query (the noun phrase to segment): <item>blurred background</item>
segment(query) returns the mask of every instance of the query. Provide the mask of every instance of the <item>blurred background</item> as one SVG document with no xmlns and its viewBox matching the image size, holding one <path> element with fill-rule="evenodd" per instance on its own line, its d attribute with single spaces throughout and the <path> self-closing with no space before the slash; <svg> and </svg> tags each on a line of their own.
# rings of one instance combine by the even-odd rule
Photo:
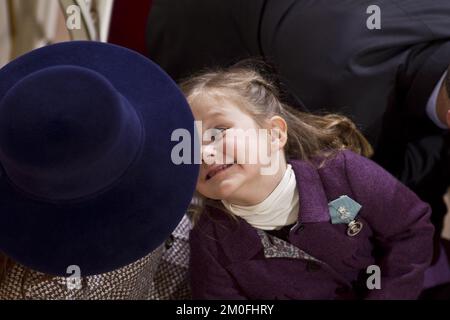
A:
<svg viewBox="0 0 450 320">
<path fill-rule="evenodd" d="M 147 20 L 151 7 L 152 0 L 141 0 L 133 2 L 122 0 L 0 0 L 0 67 L 17 57 L 36 48 L 54 43 L 73 40 L 90 40 L 115 43 L 132 49 L 146 55 L 145 41 Z M 66 23 L 78 13 L 81 19 L 80 28 L 69 30 Z"/>
</svg>

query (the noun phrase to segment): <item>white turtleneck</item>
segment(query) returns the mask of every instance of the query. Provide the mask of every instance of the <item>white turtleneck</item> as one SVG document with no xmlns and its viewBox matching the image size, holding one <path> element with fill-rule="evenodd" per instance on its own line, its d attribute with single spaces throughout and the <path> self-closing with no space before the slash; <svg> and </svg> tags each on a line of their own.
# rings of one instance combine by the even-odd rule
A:
<svg viewBox="0 0 450 320">
<path fill-rule="evenodd" d="M 280 182 L 267 198 L 257 205 L 249 206 L 242 206 L 233 204 L 224 200 L 222 202 L 226 209 L 233 214 L 240 217 L 245 220 L 251 225 L 256 228 L 264 230 L 274 230 L 282 228 L 284 226 L 292 224 L 296 222 L 298 218 L 299 203 L 299 199 L 295 175 L 290 164 L 289 163 L 283 177 Z"/>
</svg>

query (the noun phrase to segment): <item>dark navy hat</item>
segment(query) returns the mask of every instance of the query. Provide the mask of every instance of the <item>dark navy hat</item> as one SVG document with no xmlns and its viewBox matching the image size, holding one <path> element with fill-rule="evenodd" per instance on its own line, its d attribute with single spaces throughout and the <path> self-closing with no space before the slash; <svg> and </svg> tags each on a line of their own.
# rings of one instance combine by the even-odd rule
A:
<svg viewBox="0 0 450 320">
<path fill-rule="evenodd" d="M 199 167 L 194 164 L 175 165 L 170 156 L 176 143 L 170 139 L 174 130 L 185 129 L 194 137 L 194 120 L 188 104 L 176 85 L 158 66 L 140 54 L 118 46 L 95 42 L 66 42 L 35 50 L 13 61 L 0 70 L 0 250 L 10 258 L 34 270 L 53 275 L 66 275 L 67 268 L 72 265 L 80 266 L 82 275 L 92 275 L 111 271 L 131 263 L 145 256 L 162 244 L 181 219 L 193 196 Z"/>
</svg>

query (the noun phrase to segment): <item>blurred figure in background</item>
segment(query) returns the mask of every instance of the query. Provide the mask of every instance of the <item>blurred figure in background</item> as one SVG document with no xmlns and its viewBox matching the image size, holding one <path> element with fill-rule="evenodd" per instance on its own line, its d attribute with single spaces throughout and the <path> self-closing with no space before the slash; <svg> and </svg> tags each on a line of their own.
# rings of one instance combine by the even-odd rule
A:
<svg viewBox="0 0 450 320">
<path fill-rule="evenodd" d="M 32 1 L 24 0 L 0 0 L 0 42 L 2 50 L 0 52 L 0 67 L 17 57 L 34 49 L 54 43 L 72 40 L 93 40 L 105 42 L 108 38 L 109 33 L 111 16 L 113 8 L 114 0 L 36 0 Z M 68 29 L 66 23 L 69 17 L 79 13 L 80 28 Z"/>
</svg>

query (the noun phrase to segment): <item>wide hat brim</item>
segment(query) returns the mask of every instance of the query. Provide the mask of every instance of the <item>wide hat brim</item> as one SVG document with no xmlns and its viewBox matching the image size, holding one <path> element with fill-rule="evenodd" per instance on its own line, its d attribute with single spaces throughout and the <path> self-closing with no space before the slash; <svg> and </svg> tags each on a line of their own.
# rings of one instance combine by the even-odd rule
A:
<svg viewBox="0 0 450 320">
<path fill-rule="evenodd" d="M 87 68 L 103 75 L 130 103 L 141 117 L 145 131 L 144 144 L 139 158 L 114 185 L 107 190 L 82 201 L 57 203 L 35 200 L 13 186 L 8 180 L 4 172 L 0 179 L 0 250 L 17 262 L 37 271 L 52 275 L 67 275 L 67 267 L 74 265 L 79 266 L 82 276 L 105 273 L 129 264 L 143 257 L 160 246 L 178 224 L 191 201 L 198 175 L 198 165 L 192 164 L 175 165 L 171 158 L 172 149 L 177 143 L 170 140 L 174 130 L 184 128 L 194 137 L 194 120 L 188 104 L 175 83 L 155 64 L 144 56 L 122 47 L 96 42 L 76 42 L 58 44 L 35 50 L 13 61 L 0 70 L 0 101 L 17 82 L 31 73 L 53 66 L 72 65 Z"/>
</svg>

